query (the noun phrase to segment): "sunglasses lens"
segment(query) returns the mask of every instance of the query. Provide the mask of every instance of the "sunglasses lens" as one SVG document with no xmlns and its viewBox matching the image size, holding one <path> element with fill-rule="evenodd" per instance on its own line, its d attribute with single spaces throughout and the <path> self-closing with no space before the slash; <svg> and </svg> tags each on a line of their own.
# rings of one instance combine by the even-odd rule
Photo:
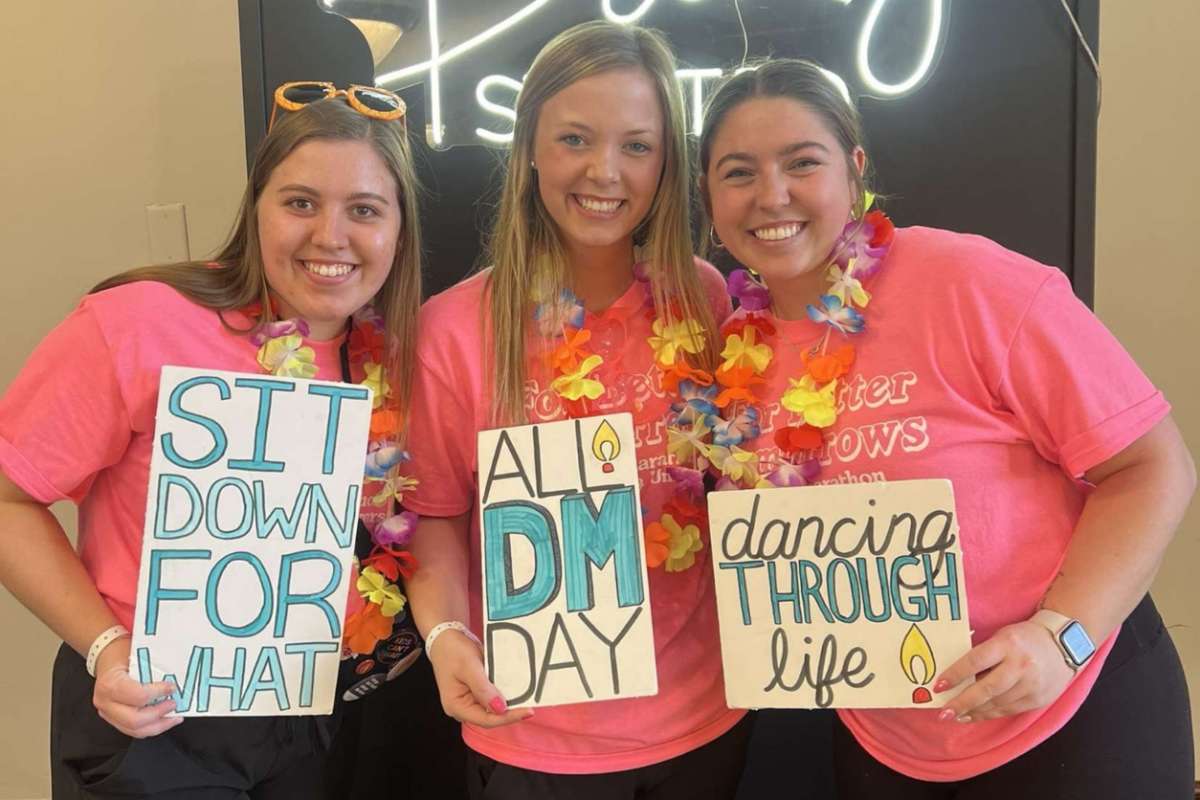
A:
<svg viewBox="0 0 1200 800">
<path fill-rule="evenodd" d="M 378 112 L 391 112 L 401 108 L 401 104 L 392 93 L 364 88 L 354 89 L 355 98 L 366 107 Z"/>
<path fill-rule="evenodd" d="M 318 101 L 325 97 L 328 92 L 327 88 L 317 83 L 299 83 L 288 87 L 283 93 L 284 97 L 289 101 L 299 104 L 306 104 Z"/>
</svg>

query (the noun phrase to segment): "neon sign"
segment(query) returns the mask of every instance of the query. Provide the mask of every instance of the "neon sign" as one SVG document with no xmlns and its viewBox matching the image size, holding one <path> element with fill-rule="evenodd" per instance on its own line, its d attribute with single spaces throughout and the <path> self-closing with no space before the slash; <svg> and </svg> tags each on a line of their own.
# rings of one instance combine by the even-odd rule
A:
<svg viewBox="0 0 1200 800">
<path fill-rule="evenodd" d="M 634 23 L 643 16 L 650 8 L 654 4 L 655 0 L 643 0 L 633 11 L 623 14 L 615 11 L 612 7 L 612 0 L 602 0 L 602 11 L 605 17 L 610 21 L 624 24 Z M 685 2 L 696 2 L 699 0 L 682 0 Z"/>
<path fill-rule="evenodd" d="M 925 45 L 917 67 L 909 78 L 894 84 L 884 83 L 877 78 L 870 67 L 870 46 L 877 22 L 887 0 L 874 0 L 859 37 L 856 56 L 856 60 L 859 76 L 868 89 L 877 94 L 894 97 L 908 93 L 921 83 L 931 68 L 941 33 L 943 14 L 943 0 L 929 0 L 929 10 L 927 32 Z"/>
<path fill-rule="evenodd" d="M 511 141 L 516 96 L 522 87 L 520 81 L 506 75 L 490 74 L 480 78 L 474 89 L 475 106 L 478 111 L 502 123 L 504 129 L 493 129 L 482 125 L 474 127 L 474 140 L 470 142 L 447 142 L 444 122 L 442 68 L 449 63 L 494 41 L 506 31 L 534 16 L 554 0 L 533 0 L 496 24 L 443 51 L 439 37 L 439 0 L 426 0 L 430 50 L 430 59 L 376 76 L 376 84 L 382 86 L 399 84 L 427 73 L 428 109 L 427 142 L 438 150 L 459 143 L 469 143 L 502 146 Z M 917 90 L 932 70 L 947 18 L 944 12 L 945 0 L 927 0 L 925 36 L 916 65 L 908 76 L 891 84 L 877 77 L 871 63 L 872 44 L 886 34 L 876 29 L 888 0 L 869 0 L 871 4 L 857 37 L 854 61 L 858 78 L 866 93 L 888 99 L 898 98 Z M 705 88 L 726 72 L 718 67 L 692 67 L 676 70 L 687 95 L 691 133 L 699 134 L 702 129 Z M 599 9 L 604 18 L 622 24 L 635 24 L 652 8 L 656 0 L 599 0 Z M 845 80 L 834 72 L 824 70 L 844 96 L 851 97 Z M 842 6 L 850 6 L 855 0 L 828 0 Z M 704 0 L 673 0 L 690 6 Z M 336 7 L 336 0 L 322 0 L 327 7 Z M 614 5 L 620 5 L 629 10 L 619 12 Z"/>
</svg>

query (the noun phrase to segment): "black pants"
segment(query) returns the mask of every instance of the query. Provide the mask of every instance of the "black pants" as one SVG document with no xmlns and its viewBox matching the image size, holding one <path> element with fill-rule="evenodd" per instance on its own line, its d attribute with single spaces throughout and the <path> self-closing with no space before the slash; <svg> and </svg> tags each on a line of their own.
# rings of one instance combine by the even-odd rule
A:
<svg viewBox="0 0 1200 800">
<path fill-rule="evenodd" d="M 351 798 L 370 798 L 374 800 L 464 800 L 467 796 L 464 768 L 468 751 L 461 737 L 461 724 L 443 713 L 431 666 L 426 658 L 421 657 L 405 672 L 366 697 L 343 705 L 339 729 L 326 764 L 327 796 L 332 799 Z"/>
<path fill-rule="evenodd" d="M 1194 758 L 1188 692 L 1178 655 L 1149 596 L 1145 597 L 1125 622 L 1097 681 L 1083 705 L 1062 729 L 1029 752 L 984 774 L 963 781 L 943 783 L 915 780 L 881 765 L 865 752 L 841 722 L 835 726 L 834 743 L 836 779 L 840 798 L 888 798 L 892 800 L 1008 800 L 1015 797 L 1034 800 L 1193 800 Z"/>
<path fill-rule="evenodd" d="M 645 800 L 725 800 L 734 796 L 753 724 L 753 714 L 748 714 L 728 731 L 708 744 L 664 762 L 625 771 L 584 775 L 543 773 L 502 764 L 473 751 L 468 752 L 468 786 L 472 800 Z"/>
<path fill-rule="evenodd" d="M 84 659 L 63 644 L 54 663 L 51 717 L 51 761 L 52 797 L 56 800 L 107 798 L 162 798 L 166 800 L 228 800 L 238 798 L 303 800 L 323 797 L 322 776 L 330 719 L 314 717 L 191 718 L 160 736 L 131 740 L 100 718 L 92 703 L 94 681 L 86 672 Z"/>
</svg>

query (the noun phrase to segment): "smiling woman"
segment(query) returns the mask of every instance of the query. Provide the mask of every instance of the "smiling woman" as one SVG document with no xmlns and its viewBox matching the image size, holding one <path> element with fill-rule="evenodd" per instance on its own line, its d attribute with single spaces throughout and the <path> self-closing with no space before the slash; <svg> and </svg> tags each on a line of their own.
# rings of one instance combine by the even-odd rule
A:
<svg viewBox="0 0 1200 800">
<path fill-rule="evenodd" d="M 324 797 L 325 754 L 338 717 L 183 718 L 170 716 L 175 701 L 154 702 L 177 689 L 170 680 L 144 685 L 127 673 L 161 370 L 167 365 L 369 383 L 377 400 L 367 465 L 376 490 L 363 492 L 357 541 L 363 558 L 382 542 L 394 546 L 409 518 L 394 512 L 399 477 L 395 447 L 407 405 L 410 356 L 420 285 L 416 184 L 402 121 L 372 118 L 337 95 L 282 113 L 256 154 L 233 234 L 212 262 L 143 267 L 105 280 L 37 347 L 0 402 L 0 580 L 64 640 L 54 671 L 51 758 L 55 797 L 161 796 L 165 792 L 211 797 Z M 371 595 L 395 596 L 399 587 L 390 584 L 350 596 L 343 645 L 345 654 L 369 654 L 399 635 L 417 641 L 401 615 L 378 612 Z M 46 506 L 59 499 L 82 504 L 78 555 Z M 356 697 L 366 692 L 353 668 L 369 661 L 344 661 Z"/>
<path fill-rule="evenodd" d="M 691 402 L 710 409 L 715 323 L 729 308 L 717 270 L 693 257 L 688 217 L 688 166 L 682 98 L 671 53 L 657 33 L 598 21 L 569 29 L 549 42 L 533 62 L 518 101 L 512 148 L 489 248 L 490 268 L 429 300 L 423 310 L 412 422 L 414 466 L 421 481 L 409 506 L 422 515 L 413 547 L 423 566 L 409 585 L 419 628 L 442 632 L 431 654 L 443 708 L 464 724 L 464 738 L 471 750 L 467 780 L 474 797 L 497 798 L 732 797 L 743 761 L 750 720 L 723 702 L 711 569 L 702 511 L 702 479 L 694 461 L 678 460 L 679 408 Z M 644 517 L 659 693 L 607 702 L 511 710 L 487 672 L 467 626 L 482 634 L 479 515 L 469 514 L 478 495 L 477 432 L 491 427 L 622 412 L 633 414 Z"/>
<path fill-rule="evenodd" d="M 273 171 L 256 208 L 265 276 L 283 316 L 305 318 L 315 339 L 327 340 L 341 333 L 350 315 L 368 303 L 378 293 L 391 270 L 402 223 L 397 182 L 373 147 L 365 141 L 315 139 L 300 145 Z"/>
<path fill-rule="evenodd" d="M 967 586 L 973 649 L 940 671 L 932 687 L 941 709 L 841 709 L 834 740 L 838 791 L 848 797 L 958 798 L 965 800 L 996 797 L 1185 798 L 1192 780 L 1190 723 L 1180 661 L 1147 590 L 1195 488 L 1195 468 L 1170 415 L 1170 406 L 1115 339 L 1075 296 L 1062 273 L 977 236 L 921 227 L 896 228 L 871 202 L 861 177 L 866 162 L 857 113 L 813 63 L 779 58 L 730 78 L 712 95 L 701 145 L 702 191 L 718 242 L 759 277 L 739 272 L 730 282 L 742 305 L 725 326 L 730 344 L 762 331 L 769 357 L 754 371 L 757 395 L 730 404 L 729 416 L 757 412 L 767 423 L 746 443 L 766 481 L 789 486 L 840 481 L 823 470 L 878 474 L 888 481 L 937 477 L 952 482 Z"/>
<path fill-rule="evenodd" d="M 620 69 L 583 78 L 551 97 L 540 110 L 533 151 L 539 199 L 558 229 L 578 282 L 590 280 L 603 262 L 618 260 L 630 252 L 632 233 L 648 213 L 663 168 L 662 117 L 653 80 L 643 69 Z M 589 297 L 595 307 L 606 307 L 616 296 Z"/>
</svg>

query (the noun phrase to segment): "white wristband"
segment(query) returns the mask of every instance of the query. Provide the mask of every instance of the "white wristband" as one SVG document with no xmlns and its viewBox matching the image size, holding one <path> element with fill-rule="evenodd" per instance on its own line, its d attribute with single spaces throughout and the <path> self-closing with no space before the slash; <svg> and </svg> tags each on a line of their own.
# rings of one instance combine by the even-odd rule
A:
<svg viewBox="0 0 1200 800">
<path fill-rule="evenodd" d="M 105 648 L 117 639 L 131 635 L 128 629 L 121 625 L 114 625 L 98 635 L 90 647 L 86 659 L 86 668 L 89 675 L 94 678 L 97 659 Z"/>
<path fill-rule="evenodd" d="M 460 632 L 482 649 L 482 644 L 478 638 L 462 622 L 456 621 L 448 621 L 437 624 L 433 627 L 425 637 L 425 650 L 427 657 L 431 658 L 433 646 L 436 639 L 443 633 L 449 630 L 455 630 Z"/>
</svg>

